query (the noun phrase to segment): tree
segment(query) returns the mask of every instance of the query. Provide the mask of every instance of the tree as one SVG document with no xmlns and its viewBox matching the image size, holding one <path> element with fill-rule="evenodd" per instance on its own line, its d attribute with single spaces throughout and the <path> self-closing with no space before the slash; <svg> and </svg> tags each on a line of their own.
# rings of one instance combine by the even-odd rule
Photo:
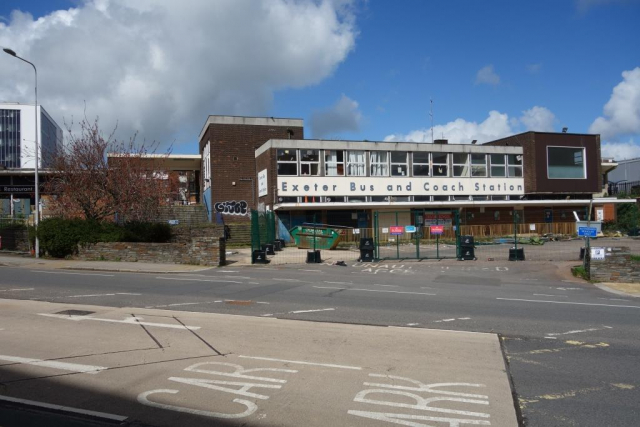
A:
<svg viewBox="0 0 640 427">
<path fill-rule="evenodd" d="M 85 119 L 79 123 L 80 131 L 77 135 L 72 132 L 72 126 L 67 126 L 68 137 L 63 147 L 59 147 L 58 152 L 52 155 L 52 174 L 45 186 L 45 190 L 54 196 L 48 205 L 54 215 L 66 218 L 82 217 L 86 219 L 99 221 L 116 217 L 120 220 L 133 221 L 147 221 L 157 216 L 158 207 L 166 201 L 169 191 L 166 171 L 156 169 L 168 155 L 152 156 L 157 145 L 153 144 L 148 148 L 143 144 L 137 144 L 134 136 L 126 143 L 114 139 L 115 129 L 106 139 L 99 127 L 98 118 L 92 123 Z"/>
</svg>

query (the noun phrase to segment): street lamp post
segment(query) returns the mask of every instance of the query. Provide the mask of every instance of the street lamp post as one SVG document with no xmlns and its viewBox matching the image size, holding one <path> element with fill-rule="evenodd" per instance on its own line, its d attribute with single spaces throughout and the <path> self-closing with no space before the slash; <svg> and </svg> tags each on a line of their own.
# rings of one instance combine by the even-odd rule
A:
<svg viewBox="0 0 640 427">
<path fill-rule="evenodd" d="M 39 193 L 39 157 L 38 134 L 38 112 L 37 108 L 38 104 L 37 95 L 37 70 L 35 65 L 31 62 L 17 55 L 16 52 L 9 48 L 3 48 L 4 52 L 31 65 L 33 67 L 35 74 L 35 103 L 34 107 L 35 123 L 35 227 L 36 231 L 35 242 L 35 257 L 39 259 L 39 239 L 37 235 L 37 231 L 39 223 L 39 204 L 40 200 Z"/>
</svg>

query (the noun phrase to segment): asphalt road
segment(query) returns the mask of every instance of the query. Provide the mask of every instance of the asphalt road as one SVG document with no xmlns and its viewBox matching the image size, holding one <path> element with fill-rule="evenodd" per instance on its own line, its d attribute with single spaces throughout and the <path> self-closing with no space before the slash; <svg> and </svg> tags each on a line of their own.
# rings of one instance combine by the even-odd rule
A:
<svg viewBox="0 0 640 427">
<path fill-rule="evenodd" d="M 525 424 L 531 426 L 636 426 L 640 411 L 640 343 L 638 339 L 638 321 L 640 317 L 640 300 L 608 293 L 567 277 L 565 269 L 552 264 L 532 263 L 452 262 L 357 264 L 346 267 L 320 265 L 245 267 L 213 269 L 196 274 L 163 275 L 68 271 L 45 271 L 0 267 L 0 298 L 41 300 L 53 302 L 233 314 L 313 321 L 500 333 Z"/>
</svg>

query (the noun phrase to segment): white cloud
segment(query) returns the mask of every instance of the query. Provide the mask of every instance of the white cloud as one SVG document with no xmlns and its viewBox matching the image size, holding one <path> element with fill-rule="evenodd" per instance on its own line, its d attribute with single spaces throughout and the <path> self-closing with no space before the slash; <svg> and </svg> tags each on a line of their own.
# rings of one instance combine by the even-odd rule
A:
<svg viewBox="0 0 640 427">
<path fill-rule="evenodd" d="M 636 158 L 640 158 L 640 145 L 634 143 L 633 138 L 627 142 L 611 142 L 613 143 L 605 142 L 602 146 L 601 153 L 603 158 L 612 158 L 617 161 L 622 160 Z"/>
<path fill-rule="evenodd" d="M 554 132 L 554 124 L 556 120 L 555 116 L 548 108 L 537 106 L 535 106 L 528 110 L 525 110 L 519 120 L 525 126 L 526 130 L 529 130 L 543 132 Z"/>
<path fill-rule="evenodd" d="M 588 12 L 592 8 L 604 5 L 615 3 L 623 3 L 629 0 L 575 0 L 575 4 L 576 8 L 580 14 L 584 14 Z"/>
<path fill-rule="evenodd" d="M 477 72 L 476 79 L 476 84 L 488 84 L 494 86 L 498 85 L 500 82 L 500 77 L 494 70 L 494 66 L 491 64 L 482 68 Z"/>
<path fill-rule="evenodd" d="M 357 102 L 342 94 L 341 98 L 331 107 L 326 109 L 313 112 L 311 118 L 311 130 L 314 138 L 322 138 L 328 136 L 332 136 L 346 131 L 357 132 L 360 128 L 360 123 L 362 119 L 362 115 Z"/>
<path fill-rule="evenodd" d="M 613 92 L 609 100 L 605 105 L 603 111 L 605 117 L 598 117 L 592 124 L 589 129 L 589 133 L 600 133 L 603 139 L 610 139 L 620 135 L 627 135 L 640 134 L 640 67 L 636 67 L 635 69 L 622 72 L 623 81 L 613 88 Z"/>
<path fill-rule="evenodd" d="M 525 130 L 542 131 L 553 131 L 553 124 L 555 120 L 555 115 L 545 107 L 535 106 L 530 109 L 523 111 L 520 117 L 510 117 L 506 114 L 494 110 L 489 112 L 488 117 L 480 123 L 467 121 L 460 118 L 442 125 L 434 125 L 434 139 L 443 137 L 451 143 L 470 143 L 475 139 L 479 144 L 508 136 Z M 431 142 L 431 128 L 425 128 L 411 131 L 405 134 L 392 134 L 385 137 L 384 141 Z"/>
<path fill-rule="evenodd" d="M 433 134 L 435 139 L 439 139 L 443 136 L 451 143 L 470 143 L 475 139 L 481 143 L 501 138 L 513 134 L 508 115 L 495 111 L 490 111 L 488 116 L 482 123 L 470 122 L 460 118 L 442 125 L 438 125 L 434 126 Z M 395 134 L 389 135 L 384 138 L 385 141 L 431 142 L 431 131 L 429 127 L 424 129 L 415 130 L 405 134 Z"/>
<path fill-rule="evenodd" d="M 528 64 L 527 67 L 528 71 L 532 74 L 537 74 L 542 68 L 542 64 L 540 63 L 534 63 L 532 64 Z"/>
<path fill-rule="evenodd" d="M 270 0 L 230 0 L 226 1 L 192 0 L 185 4 L 171 0 L 86 0 L 76 8 L 55 12 L 34 21 L 31 15 L 14 10 L 7 24 L 0 22 L 0 46 L 8 46 L 37 65 L 39 74 L 39 100 L 57 121 L 82 117 L 85 106 L 89 117 L 100 115 L 102 127 L 108 130 L 118 121 L 118 135 L 125 139 L 137 130 L 148 140 L 194 139 L 209 114 L 259 115 L 268 113 L 274 91 L 284 88 L 298 88 L 318 83 L 332 73 L 354 47 L 356 34 L 352 1 Z M 0 57 L 0 100 L 26 102 L 33 102 L 33 75 L 27 65 L 2 53 Z"/>
</svg>

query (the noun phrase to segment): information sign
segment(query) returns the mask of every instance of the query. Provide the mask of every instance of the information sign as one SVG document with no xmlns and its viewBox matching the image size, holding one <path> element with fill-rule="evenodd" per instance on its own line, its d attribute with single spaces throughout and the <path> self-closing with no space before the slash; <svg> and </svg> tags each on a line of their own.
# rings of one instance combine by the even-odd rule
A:
<svg viewBox="0 0 640 427">
<path fill-rule="evenodd" d="M 404 227 L 402 226 L 390 226 L 390 234 L 393 235 L 402 235 L 404 231 Z"/>
<path fill-rule="evenodd" d="M 415 233 L 416 231 L 416 227 L 412 225 L 407 225 L 409 226 L 405 226 L 405 232 L 408 233 Z"/>
<path fill-rule="evenodd" d="M 444 233 L 444 225 L 433 225 L 431 226 L 430 227 L 430 234 L 435 235 L 440 235 Z"/>
<path fill-rule="evenodd" d="M 578 230 L 578 234 L 579 236 L 588 237 L 596 237 L 597 235 L 597 228 L 593 227 L 579 227 Z"/>
</svg>

